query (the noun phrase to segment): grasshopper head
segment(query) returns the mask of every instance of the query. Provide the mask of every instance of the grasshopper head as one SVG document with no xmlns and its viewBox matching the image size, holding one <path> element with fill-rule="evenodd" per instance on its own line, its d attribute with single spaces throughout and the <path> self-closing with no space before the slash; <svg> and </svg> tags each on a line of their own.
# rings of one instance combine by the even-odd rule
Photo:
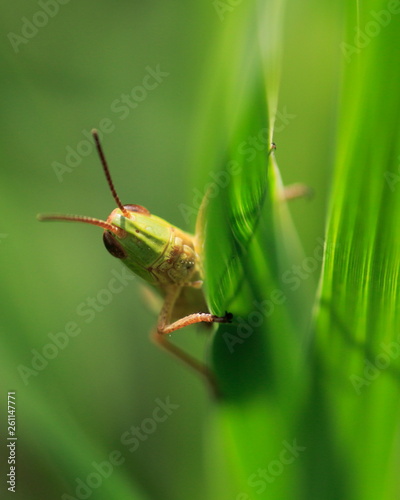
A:
<svg viewBox="0 0 400 500">
<path fill-rule="evenodd" d="M 184 232 L 160 218 L 151 214 L 147 209 L 139 205 L 125 205 L 124 209 L 130 213 L 124 213 L 118 208 L 113 211 L 107 219 L 107 223 L 122 232 L 106 230 L 103 235 L 103 241 L 108 251 L 114 256 L 121 259 L 129 269 L 149 282 L 158 286 L 187 283 L 199 272 L 198 257 L 195 251 L 192 236 Z"/>
<path fill-rule="evenodd" d="M 168 250 L 174 228 L 162 219 L 153 215 L 145 208 L 139 205 L 124 205 L 124 213 L 118 208 L 114 210 L 107 219 L 107 223 L 118 231 L 105 230 L 103 236 L 103 241 L 107 250 L 115 257 L 120 258 L 129 269 L 143 278 L 147 281 L 154 284 L 160 284 L 158 273 L 158 263 L 160 259 Z"/>
<path fill-rule="evenodd" d="M 166 222 L 162 219 L 153 215 L 143 206 L 131 204 L 127 205 L 122 204 L 115 190 L 99 140 L 96 130 L 92 131 L 96 145 L 111 192 L 118 207 L 109 216 L 106 221 L 85 216 L 69 215 L 40 215 L 38 220 L 59 220 L 81 222 L 104 228 L 103 240 L 106 248 L 114 257 L 121 259 L 129 269 L 150 283 L 156 285 L 164 285 L 187 282 L 196 270 L 196 257 L 191 236 Z"/>
<path fill-rule="evenodd" d="M 114 209 L 106 221 L 110 226 L 103 234 L 103 241 L 106 248 L 114 257 L 124 259 L 128 257 L 130 252 L 131 243 L 136 239 L 139 246 L 142 234 L 147 225 L 147 219 L 151 218 L 151 214 L 145 207 L 138 205 L 123 205 L 124 212 L 120 208 Z"/>
</svg>

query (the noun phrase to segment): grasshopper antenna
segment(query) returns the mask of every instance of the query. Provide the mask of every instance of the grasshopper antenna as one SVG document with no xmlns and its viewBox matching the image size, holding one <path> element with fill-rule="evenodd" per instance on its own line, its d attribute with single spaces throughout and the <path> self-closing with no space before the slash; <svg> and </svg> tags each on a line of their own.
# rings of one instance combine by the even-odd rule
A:
<svg viewBox="0 0 400 500">
<path fill-rule="evenodd" d="M 38 214 L 37 218 L 40 222 L 45 221 L 63 221 L 80 222 L 89 224 L 97 226 L 109 231 L 113 233 L 117 236 L 122 237 L 126 235 L 125 231 L 117 227 L 110 223 L 96 218 L 85 216 L 76 215 L 60 214 Z"/>
<path fill-rule="evenodd" d="M 93 128 L 92 133 L 95 143 L 103 168 L 107 181 L 109 187 L 113 197 L 118 207 L 121 211 L 125 217 L 129 218 L 129 211 L 125 208 L 120 199 L 115 189 L 104 153 L 101 145 L 99 136 L 97 130 Z"/>
<path fill-rule="evenodd" d="M 113 233 L 121 238 L 126 234 L 125 231 L 106 221 L 105 221 L 91 217 L 75 215 L 49 214 L 41 214 L 37 216 L 39 221 L 64 221 L 81 222 L 98 226 Z M 125 217 L 129 218 L 130 215 L 128 210 L 123 205 L 116 192 L 105 157 L 100 141 L 97 130 L 93 129 L 92 132 L 97 150 L 100 158 L 107 181 L 113 197 L 118 207 Z"/>
</svg>

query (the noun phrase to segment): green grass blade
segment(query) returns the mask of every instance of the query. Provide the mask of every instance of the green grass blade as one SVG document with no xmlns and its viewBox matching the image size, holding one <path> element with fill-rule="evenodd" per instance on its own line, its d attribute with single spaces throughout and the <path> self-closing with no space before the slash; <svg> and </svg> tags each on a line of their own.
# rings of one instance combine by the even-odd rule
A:
<svg viewBox="0 0 400 500">
<path fill-rule="evenodd" d="M 208 145 L 199 156 L 202 165 L 213 170 L 210 175 L 213 180 L 208 186 L 209 203 L 207 209 L 207 220 L 205 254 L 206 291 L 211 310 L 218 315 L 228 310 L 235 315 L 235 324 L 222 326 L 216 336 L 214 349 L 215 365 L 226 394 L 236 397 L 271 388 L 271 381 L 280 379 L 271 360 L 271 350 L 276 349 L 279 356 L 277 367 L 287 356 L 292 367 L 298 354 L 299 340 L 304 338 L 305 322 L 303 295 L 292 293 L 289 283 L 282 283 L 281 275 L 290 269 L 289 263 L 300 259 L 301 253 L 284 204 L 281 200 L 282 184 L 271 147 L 277 99 L 277 82 L 279 75 L 277 51 L 282 6 L 274 1 L 261 4 L 253 3 L 237 12 L 232 12 L 226 24 L 216 58 L 220 56 L 219 70 L 213 77 L 215 93 L 221 100 L 206 97 L 210 106 L 207 117 L 216 133 L 207 137 Z M 241 377 L 237 376 L 239 366 Z"/>
<path fill-rule="evenodd" d="M 346 59 L 334 185 L 326 243 L 327 248 L 317 317 L 317 365 L 314 375 L 320 382 L 332 424 L 331 431 L 353 484 L 348 497 L 361 499 L 392 498 L 398 481 L 394 475 L 399 465 L 395 439 L 399 431 L 399 358 L 400 307 L 399 284 L 400 256 L 400 199 L 399 180 L 400 122 L 399 64 L 400 34 L 398 15 L 390 11 L 393 5 L 383 1 L 371 0 L 360 5 L 357 13 L 355 3 L 347 5 L 348 23 L 347 38 L 342 46 Z M 354 43 L 356 28 L 359 35 L 358 46 Z"/>
<path fill-rule="evenodd" d="M 211 310 L 218 315 L 227 310 L 235 315 L 232 325 L 221 325 L 215 336 L 213 348 L 213 363 L 224 398 L 211 424 L 212 450 L 221 450 L 207 459 L 211 469 L 221 470 L 221 462 L 225 462 L 226 476 L 220 474 L 217 481 L 213 480 L 213 490 L 209 498 L 220 498 L 220 490 L 233 497 L 255 493 L 248 481 L 261 466 L 269 466 L 296 437 L 296 427 L 302 400 L 306 370 L 301 359 L 302 346 L 305 341 L 306 325 L 312 302 L 308 294 L 309 283 L 305 282 L 294 289 L 290 281 L 293 264 L 301 262 L 302 256 L 285 204 L 281 199 L 282 183 L 271 146 L 277 99 L 277 83 L 279 79 L 278 50 L 280 30 L 281 2 L 263 2 L 241 6 L 240 12 L 232 12 L 221 42 L 219 73 L 212 78 L 218 99 L 205 96 L 212 107 L 207 114 L 207 124 L 214 133 L 207 136 L 207 148 L 202 149 L 199 160 L 206 169 L 212 168 L 205 234 L 205 275 L 206 291 Z M 285 472 L 285 481 L 271 481 L 267 498 L 291 498 L 295 489 L 296 466 Z"/>
</svg>

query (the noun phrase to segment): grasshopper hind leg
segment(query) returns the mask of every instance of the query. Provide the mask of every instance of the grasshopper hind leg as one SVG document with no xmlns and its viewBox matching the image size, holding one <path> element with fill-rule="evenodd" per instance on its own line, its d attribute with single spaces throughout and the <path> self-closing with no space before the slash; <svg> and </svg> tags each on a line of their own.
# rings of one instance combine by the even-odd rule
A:
<svg viewBox="0 0 400 500">
<path fill-rule="evenodd" d="M 294 183 L 296 184 L 291 184 L 283 187 L 281 195 L 281 201 L 287 201 L 299 198 L 310 198 L 313 196 L 313 192 L 311 188 L 304 184 L 300 183 Z"/>
</svg>

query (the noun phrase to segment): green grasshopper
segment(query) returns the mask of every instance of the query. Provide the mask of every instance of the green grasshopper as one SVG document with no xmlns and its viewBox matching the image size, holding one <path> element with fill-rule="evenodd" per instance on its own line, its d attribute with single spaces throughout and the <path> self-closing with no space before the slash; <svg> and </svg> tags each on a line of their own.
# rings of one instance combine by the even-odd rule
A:
<svg viewBox="0 0 400 500">
<path fill-rule="evenodd" d="M 203 274 L 201 257 L 202 253 L 202 244 L 201 233 L 203 206 L 200 210 L 197 222 L 195 235 L 185 232 L 154 215 L 142 206 L 133 204 L 123 205 L 114 187 L 97 131 L 93 129 L 92 133 L 110 190 L 118 208 L 114 209 L 105 221 L 91 217 L 74 215 L 38 215 L 39 221 L 67 221 L 80 222 L 98 226 L 104 229 L 103 240 L 106 248 L 114 257 L 118 258 L 133 272 L 158 290 L 164 301 L 158 317 L 157 325 L 151 334 L 152 341 L 182 361 L 202 376 L 217 394 L 217 388 L 213 374 L 209 368 L 173 344 L 168 339 L 168 335 L 177 330 L 196 323 L 224 323 L 231 322 L 233 316 L 228 312 L 222 317 L 211 314 L 208 309 L 202 288 Z"/>
</svg>

